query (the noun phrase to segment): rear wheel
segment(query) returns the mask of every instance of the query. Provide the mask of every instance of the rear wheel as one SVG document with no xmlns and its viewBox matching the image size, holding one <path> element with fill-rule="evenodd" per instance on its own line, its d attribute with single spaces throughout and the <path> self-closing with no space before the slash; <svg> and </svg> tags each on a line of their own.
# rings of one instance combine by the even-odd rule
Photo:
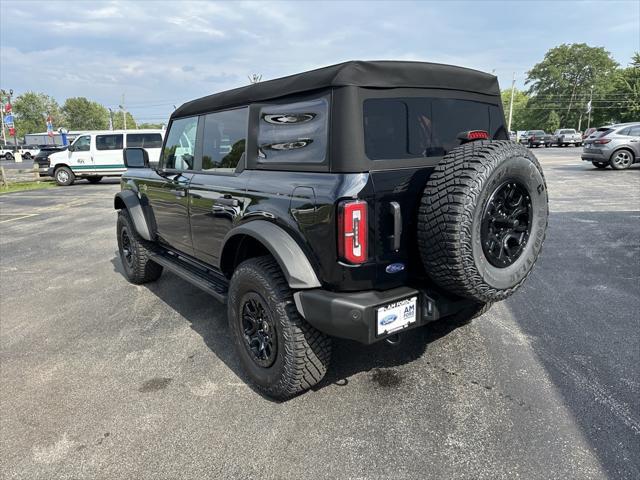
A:
<svg viewBox="0 0 640 480">
<path fill-rule="evenodd" d="M 5 156 L 5 160 L 9 161 L 13 161 L 14 159 L 14 158 L 13 154 L 9 153 L 6 153 Z"/>
<path fill-rule="evenodd" d="M 75 180 L 75 176 L 71 169 L 65 166 L 56 169 L 54 173 L 54 177 L 58 185 L 63 186 L 68 186 L 73 184 Z"/>
<path fill-rule="evenodd" d="M 539 163 L 533 154 L 525 148 L 508 141 L 477 141 L 458 147 L 447 154 L 433 172 L 423 192 L 418 219 L 418 245 L 426 272 L 439 286 L 452 293 L 484 303 L 502 300 L 514 293 L 529 275 L 541 249 L 545 236 L 548 217 L 548 201 L 545 182 Z"/>
<path fill-rule="evenodd" d="M 609 165 L 608 163 L 604 162 L 592 162 L 592 163 L 596 168 L 603 169 L 607 168 Z"/>
<path fill-rule="evenodd" d="M 231 279 L 228 298 L 228 316 L 231 332 L 242 364 L 255 387 L 268 396 L 279 399 L 286 399 L 312 387 L 323 378 L 329 365 L 331 348 L 330 339 L 306 322 L 299 314 L 294 303 L 292 293 L 277 263 L 273 258 L 267 256 L 249 259 L 238 266 Z"/>
<path fill-rule="evenodd" d="M 632 153 L 626 150 L 619 150 L 612 155 L 610 162 L 611 167 L 617 170 L 621 170 L 629 168 L 633 163 L 634 159 Z"/>
<path fill-rule="evenodd" d="M 100 176 L 90 176 L 92 177 L 87 177 L 88 182 L 94 184 L 95 184 L 99 183 L 102 179 L 104 177 Z"/>
</svg>

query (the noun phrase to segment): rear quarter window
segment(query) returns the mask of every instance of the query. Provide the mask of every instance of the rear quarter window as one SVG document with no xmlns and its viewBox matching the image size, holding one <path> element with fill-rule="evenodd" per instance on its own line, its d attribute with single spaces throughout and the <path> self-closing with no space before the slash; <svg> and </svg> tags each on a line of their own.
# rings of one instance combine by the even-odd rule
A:
<svg viewBox="0 0 640 480">
<path fill-rule="evenodd" d="M 420 97 L 409 97 L 405 98 L 378 98 L 365 100 L 363 106 L 363 115 L 366 155 L 373 160 L 442 156 L 460 144 L 457 138 L 459 133 L 470 130 L 485 130 L 493 138 L 506 133 L 503 116 L 498 106 L 476 101 L 457 99 Z"/>
<path fill-rule="evenodd" d="M 298 163 L 309 164 L 317 164 L 325 162 L 327 153 L 328 123 L 329 102 L 325 97 L 317 99 L 285 104 L 264 105 L 259 112 L 258 151 L 258 164 L 282 163 L 293 164 Z"/>
</svg>

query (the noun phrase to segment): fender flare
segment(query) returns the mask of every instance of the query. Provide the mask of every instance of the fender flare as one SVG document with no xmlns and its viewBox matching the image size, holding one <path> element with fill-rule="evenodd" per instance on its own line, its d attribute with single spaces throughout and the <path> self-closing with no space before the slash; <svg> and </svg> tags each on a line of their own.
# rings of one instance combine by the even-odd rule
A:
<svg viewBox="0 0 640 480">
<path fill-rule="evenodd" d="M 253 238 L 263 244 L 275 258 L 281 268 L 289 286 L 295 289 L 305 289 L 320 288 L 321 284 L 314 270 L 305 253 L 290 235 L 280 227 L 270 222 L 262 220 L 254 220 L 233 229 L 226 235 L 222 243 L 220 261 L 227 255 L 232 254 L 229 250 L 230 240 L 239 235 L 246 235 Z"/>
<path fill-rule="evenodd" d="M 145 216 L 143 208 L 137 195 L 133 190 L 124 190 L 116 194 L 114 200 L 114 208 L 118 210 L 122 209 L 122 203 L 129 213 L 138 234 L 146 240 L 151 241 L 153 237 Z"/>
</svg>

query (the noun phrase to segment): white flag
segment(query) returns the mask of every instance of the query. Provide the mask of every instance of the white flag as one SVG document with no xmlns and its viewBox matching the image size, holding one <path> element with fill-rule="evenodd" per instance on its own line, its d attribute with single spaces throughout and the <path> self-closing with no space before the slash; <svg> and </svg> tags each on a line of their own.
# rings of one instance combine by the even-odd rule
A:
<svg viewBox="0 0 640 480">
<path fill-rule="evenodd" d="M 590 113 L 592 108 L 592 104 L 591 99 L 587 104 L 586 113 Z"/>
</svg>

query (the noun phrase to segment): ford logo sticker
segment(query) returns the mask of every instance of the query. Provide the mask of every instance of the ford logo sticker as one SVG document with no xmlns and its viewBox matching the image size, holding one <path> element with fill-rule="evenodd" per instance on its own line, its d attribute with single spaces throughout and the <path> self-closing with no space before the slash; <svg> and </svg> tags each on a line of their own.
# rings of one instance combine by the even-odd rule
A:
<svg viewBox="0 0 640 480">
<path fill-rule="evenodd" d="M 391 274 L 400 272 L 404 270 L 406 266 L 402 263 L 394 263 L 389 265 L 385 268 L 386 272 Z"/>
<path fill-rule="evenodd" d="M 380 321 L 380 325 L 384 326 L 392 323 L 397 320 L 397 315 L 393 314 L 389 314 L 382 319 Z"/>
</svg>

